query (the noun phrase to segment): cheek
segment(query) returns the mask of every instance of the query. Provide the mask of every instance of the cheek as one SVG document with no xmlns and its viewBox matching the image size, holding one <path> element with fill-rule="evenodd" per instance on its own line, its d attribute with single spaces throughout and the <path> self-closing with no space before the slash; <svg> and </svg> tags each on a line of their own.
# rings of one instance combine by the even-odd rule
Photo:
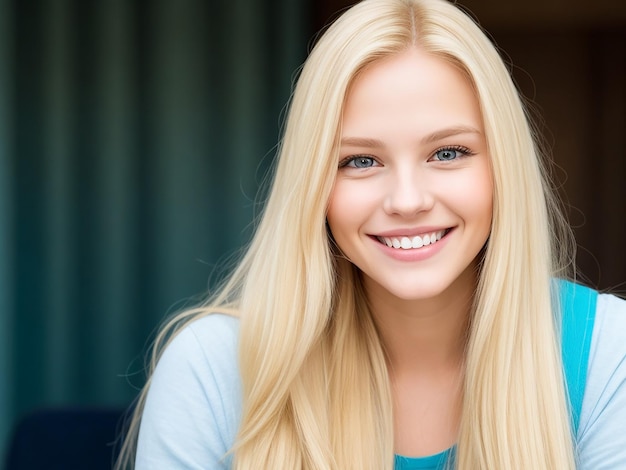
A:
<svg viewBox="0 0 626 470">
<path fill-rule="evenodd" d="M 478 175 L 474 191 L 476 192 L 477 205 L 482 208 L 482 212 L 491 220 L 493 209 L 493 184 L 490 166 L 485 164 L 485 168 Z"/>
<path fill-rule="evenodd" d="M 465 196 L 462 200 L 470 217 L 474 219 L 486 231 L 490 231 L 493 208 L 493 189 L 490 172 L 486 170 L 482 172 L 479 172 L 473 180 L 471 184 L 467 185 L 464 192 Z"/>
<path fill-rule="evenodd" d="M 363 185 L 355 184 L 349 184 L 352 182 L 338 181 L 330 197 L 327 214 L 327 218 L 330 229 L 337 242 L 351 233 L 356 233 L 361 225 L 367 220 L 368 216 L 372 213 L 373 203 L 371 192 L 364 191 Z"/>
<path fill-rule="evenodd" d="M 490 172 L 487 168 L 477 168 L 476 171 L 469 172 L 465 174 L 459 174 L 459 178 L 451 178 L 446 180 L 440 179 L 437 192 L 441 201 L 456 212 L 466 223 L 481 226 L 481 230 L 490 230 L 493 207 L 493 190 Z"/>
<path fill-rule="evenodd" d="M 348 210 L 352 203 L 347 192 L 342 190 L 342 187 L 339 183 L 333 190 L 329 202 L 327 214 L 327 219 L 329 227 L 334 238 L 337 239 L 343 231 L 343 227 L 350 224 L 349 220 L 351 211 Z"/>
</svg>

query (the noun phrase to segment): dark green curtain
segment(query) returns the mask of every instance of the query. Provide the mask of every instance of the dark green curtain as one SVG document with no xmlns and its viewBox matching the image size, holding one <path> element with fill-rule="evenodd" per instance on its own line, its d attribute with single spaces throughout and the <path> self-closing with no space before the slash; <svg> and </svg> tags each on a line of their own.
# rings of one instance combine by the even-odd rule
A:
<svg viewBox="0 0 626 470">
<path fill-rule="evenodd" d="M 18 418 L 36 408 L 71 405 L 125 406 L 132 400 L 143 381 L 142 371 L 146 340 L 167 314 L 195 295 L 203 293 L 212 281 L 216 265 L 249 239 L 258 186 L 274 156 L 282 110 L 288 99 L 295 70 L 304 58 L 309 35 L 304 2 L 289 0 L 97 0 L 42 0 L 38 1 L 0 0 L 0 437 L 3 442 Z"/>
</svg>

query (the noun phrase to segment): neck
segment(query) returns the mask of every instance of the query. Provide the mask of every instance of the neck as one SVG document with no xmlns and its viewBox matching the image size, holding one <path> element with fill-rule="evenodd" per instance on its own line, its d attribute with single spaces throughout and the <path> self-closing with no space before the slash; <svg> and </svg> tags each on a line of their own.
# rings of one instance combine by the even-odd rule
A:
<svg viewBox="0 0 626 470">
<path fill-rule="evenodd" d="M 458 372 L 463 362 L 468 324 L 476 287 L 476 269 L 468 268 L 465 273 L 443 292 L 434 298 L 415 300 L 404 300 L 385 295 L 366 286 L 370 307 L 388 358 L 390 369 L 393 375 L 415 374 L 426 375 L 454 372 Z"/>
</svg>

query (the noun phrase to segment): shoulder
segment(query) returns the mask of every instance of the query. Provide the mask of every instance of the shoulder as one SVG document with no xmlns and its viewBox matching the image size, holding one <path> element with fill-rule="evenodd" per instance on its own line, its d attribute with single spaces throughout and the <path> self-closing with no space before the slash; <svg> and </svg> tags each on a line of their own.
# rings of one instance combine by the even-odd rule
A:
<svg viewBox="0 0 626 470">
<path fill-rule="evenodd" d="M 237 354 L 238 332 L 238 322 L 236 318 L 220 314 L 213 314 L 195 320 L 178 332 L 165 349 L 151 378 L 142 417 L 138 443 L 136 469 L 166 468 L 227 468 L 228 458 L 224 458 L 234 442 L 240 420 L 240 384 Z"/>
<path fill-rule="evenodd" d="M 604 382 L 617 385 L 626 379 L 626 300 L 609 294 L 599 294 L 597 299 L 595 320 L 589 356 L 589 366 L 586 393 L 591 392 L 597 387 Z"/>
<path fill-rule="evenodd" d="M 179 388 L 195 383 L 210 397 L 218 393 L 224 399 L 222 392 L 228 397 L 232 397 L 232 392 L 239 389 L 238 340 L 239 320 L 231 316 L 220 314 L 211 314 L 195 320 L 183 328 L 172 340 L 163 353 L 154 373 L 152 386 L 163 379 L 170 381 L 175 376 L 180 379 Z"/>
<path fill-rule="evenodd" d="M 607 383 L 616 386 L 621 385 L 626 379 L 626 300 L 609 294 L 599 294 L 597 299 L 596 314 L 589 357 L 589 366 L 586 393 L 599 392 L 598 388 L 606 389 Z"/>
<path fill-rule="evenodd" d="M 596 324 L 592 343 L 596 347 L 593 349 L 603 349 L 610 344 L 612 348 L 617 348 L 626 351 L 626 343 L 624 340 L 624 335 L 626 324 L 626 300 L 611 294 L 599 294 L 596 309 Z"/>
<path fill-rule="evenodd" d="M 624 329 L 626 325 L 626 300 L 611 294 L 605 294 L 599 293 L 596 308 L 596 328 L 594 334 L 594 342 L 597 343 L 598 336 L 607 337 L 614 339 L 615 335 L 623 339 Z M 626 342 L 619 340 L 618 344 L 626 349 Z M 620 329 L 616 331 L 612 327 L 616 327 Z"/>
<path fill-rule="evenodd" d="M 580 427 L 578 433 L 578 444 L 581 468 L 593 470 L 615 468 L 626 468 L 626 436 L 623 431 L 623 424 L 626 420 L 626 301 L 611 294 L 599 294 L 597 298 L 596 313 L 589 355 L 587 378 L 581 415 Z"/>
<path fill-rule="evenodd" d="M 239 379 L 237 353 L 239 321 L 236 317 L 220 314 L 211 314 L 193 321 L 176 334 L 164 351 L 156 368 L 153 380 L 158 380 L 158 376 L 166 372 L 171 373 L 182 373 L 191 368 L 194 372 L 194 378 L 208 384 L 213 382 L 217 385 L 224 384 L 232 385 L 232 381 Z"/>
<path fill-rule="evenodd" d="M 211 359 L 211 362 L 218 361 L 232 362 L 236 360 L 239 331 L 239 319 L 233 316 L 215 313 L 195 320 L 185 327 L 179 334 L 182 339 L 175 338 L 172 343 L 180 342 L 184 344 L 193 337 L 195 346 L 201 350 L 205 359 Z"/>
</svg>

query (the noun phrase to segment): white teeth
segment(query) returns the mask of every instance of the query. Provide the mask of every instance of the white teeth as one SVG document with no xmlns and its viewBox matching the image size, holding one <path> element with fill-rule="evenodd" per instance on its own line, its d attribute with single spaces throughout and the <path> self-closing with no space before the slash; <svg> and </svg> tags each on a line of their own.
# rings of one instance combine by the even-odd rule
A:
<svg viewBox="0 0 626 470">
<path fill-rule="evenodd" d="M 378 237 L 379 240 L 387 246 L 397 249 L 404 249 L 404 250 L 421 248 L 423 246 L 427 246 L 435 243 L 441 239 L 445 233 L 445 230 L 443 230 L 420 236 L 415 236 L 411 238 L 407 237 Z"/>
<path fill-rule="evenodd" d="M 423 241 L 421 237 L 419 236 L 415 236 L 412 241 L 412 247 L 415 248 L 421 248 L 423 245 Z"/>
</svg>

